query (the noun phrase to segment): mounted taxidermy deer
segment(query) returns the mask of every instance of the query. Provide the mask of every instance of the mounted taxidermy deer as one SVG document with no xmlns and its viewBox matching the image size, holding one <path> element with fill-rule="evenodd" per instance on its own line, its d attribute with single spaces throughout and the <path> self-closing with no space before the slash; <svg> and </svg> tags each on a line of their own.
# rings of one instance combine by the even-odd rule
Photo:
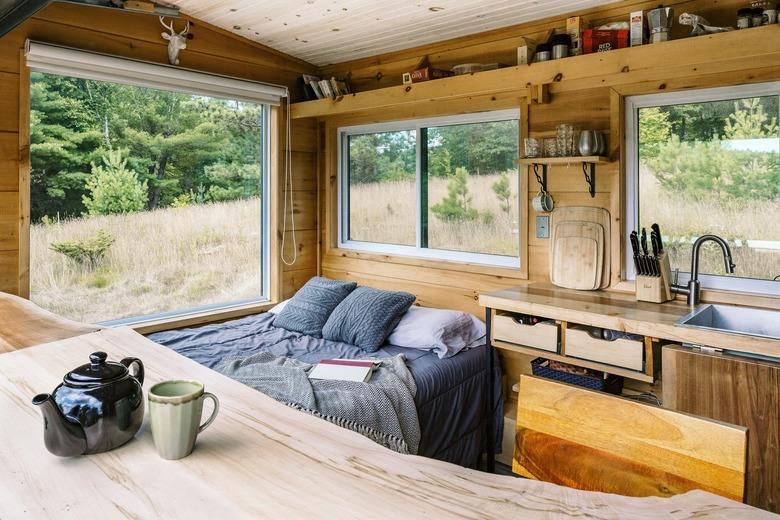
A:
<svg viewBox="0 0 780 520">
<path fill-rule="evenodd" d="M 170 31 L 170 34 L 162 31 L 161 36 L 168 41 L 168 57 L 170 64 L 175 65 L 179 64 L 178 56 L 181 50 L 187 47 L 186 41 L 189 34 L 190 22 L 186 21 L 186 26 L 182 32 L 178 33 L 174 30 L 173 21 L 167 26 L 164 20 L 164 17 L 159 17 L 161 25 Z"/>
</svg>

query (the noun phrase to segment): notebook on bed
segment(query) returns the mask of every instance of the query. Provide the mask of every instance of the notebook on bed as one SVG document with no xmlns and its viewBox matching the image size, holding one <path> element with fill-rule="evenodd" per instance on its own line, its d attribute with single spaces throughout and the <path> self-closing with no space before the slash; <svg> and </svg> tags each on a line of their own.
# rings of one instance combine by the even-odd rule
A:
<svg viewBox="0 0 780 520">
<path fill-rule="evenodd" d="M 312 379 L 339 380 L 361 382 L 365 382 L 369 381 L 374 368 L 379 363 L 371 360 L 337 359 L 323 359 L 311 370 L 308 377 Z"/>
</svg>

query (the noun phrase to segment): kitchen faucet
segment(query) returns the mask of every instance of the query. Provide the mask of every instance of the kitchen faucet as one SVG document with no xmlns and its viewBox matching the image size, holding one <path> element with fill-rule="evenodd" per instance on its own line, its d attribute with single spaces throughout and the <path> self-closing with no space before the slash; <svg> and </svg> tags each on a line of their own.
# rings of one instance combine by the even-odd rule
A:
<svg viewBox="0 0 780 520">
<path fill-rule="evenodd" d="M 703 235 L 694 242 L 692 249 L 691 272 L 691 277 L 686 287 L 681 286 L 674 284 L 671 288 L 673 292 L 687 295 L 687 304 L 693 306 L 700 304 L 700 290 L 701 286 L 698 279 L 699 269 L 699 260 L 700 250 L 703 243 L 709 241 L 716 242 L 721 248 L 723 252 L 726 272 L 732 275 L 736 266 L 732 260 L 732 255 L 729 247 L 725 240 L 715 235 Z"/>
</svg>

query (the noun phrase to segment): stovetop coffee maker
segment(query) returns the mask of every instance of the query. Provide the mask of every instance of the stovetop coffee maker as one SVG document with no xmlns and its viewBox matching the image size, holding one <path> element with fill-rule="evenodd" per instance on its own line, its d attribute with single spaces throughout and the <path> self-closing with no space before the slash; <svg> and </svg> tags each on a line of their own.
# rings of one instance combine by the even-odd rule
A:
<svg viewBox="0 0 780 520">
<path fill-rule="evenodd" d="M 669 40 L 669 35 L 673 22 L 674 16 L 674 12 L 673 8 L 666 8 L 660 5 L 659 7 L 648 12 L 648 23 L 650 30 L 650 42 L 653 43 L 661 42 Z"/>
</svg>

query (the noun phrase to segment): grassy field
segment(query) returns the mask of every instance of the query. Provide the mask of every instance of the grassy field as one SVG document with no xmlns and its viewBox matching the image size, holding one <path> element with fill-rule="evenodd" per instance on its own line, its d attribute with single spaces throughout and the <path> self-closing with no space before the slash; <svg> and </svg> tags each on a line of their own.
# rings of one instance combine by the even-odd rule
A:
<svg viewBox="0 0 780 520">
<path fill-rule="evenodd" d="M 649 227 L 654 222 L 658 222 L 666 239 L 672 266 L 686 272 L 690 270 L 691 252 L 691 243 L 695 238 L 704 234 L 717 234 L 729 242 L 736 265 L 735 276 L 764 279 L 780 275 L 780 251 L 747 247 L 745 240 L 780 241 L 780 201 L 753 201 L 748 204 L 736 202 L 718 202 L 694 200 L 681 194 L 676 194 L 663 191 L 651 175 L 642 175 L 640 217 L 644 226 Z M 725 273 L 721 250 L 716 244 L 706 244 L 702 250 L 700 271 L 704 273 L 721 274 Z M 739 246 L 736 241 L 743 241 Z"/>
<path fill-rule="evenodd" d="M 33 225 L 31 231 L 31 299 L 36 303 L 58 314 L 78 320 L 92 322 L 142 315 L 256 297 L 260 290 L 260 202 L 256 199 L 111 216 L 88 217 L 42 225 Z M 51 250 L 50 244 L 66 240 L 80 239 L 94 235 L 99 230 L 104 230 L 116 238 L 102 264 L 96 269 L 90 270 Z"/>
<path fill-rule="evenodd" d="M 457 222 L 445 222 L 429 211 L 429 248 L 516 256 L 519 252 L 518 227 L 518 176 L 515 172 L 509 178 L 512 191 L 512 208 L 511 215 L 501 210 L 499 200 L 491 187 L 501 175 L 470 176 L 469 181 L 469 194 L 472 199 L 470 204 L 481 213 L 493 214 L 492 222 L 477 220 Z M 350 193 L 350 236 L 353 240 L 408 245 L 415 245 L 416 198 L 414 181 L 361 184 L 353 186 Z M 429 182 L 429 208 L 447 196 L 447 179 L 433 178 Z"/>
</svg>

